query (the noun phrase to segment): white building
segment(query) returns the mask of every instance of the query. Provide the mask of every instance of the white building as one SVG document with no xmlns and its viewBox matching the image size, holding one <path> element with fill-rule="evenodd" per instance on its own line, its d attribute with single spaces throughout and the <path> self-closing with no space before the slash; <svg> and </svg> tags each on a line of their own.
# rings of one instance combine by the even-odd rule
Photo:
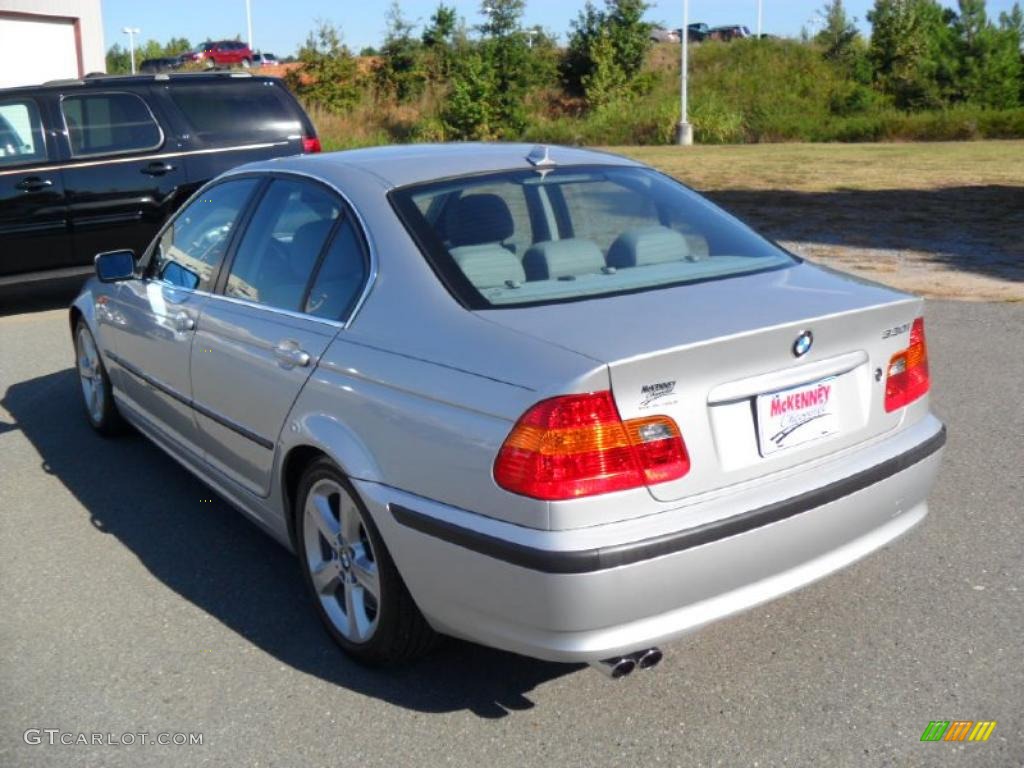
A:
<svg viewBox="0 0 1024 768">
<path fill-rule="evenodd" d="M 89 72 L 105 71 L 105 51 L 100 0 L 0 0 L 0 88 L 39 83 L 55 79 L 80 78 Z"/>
</svg>

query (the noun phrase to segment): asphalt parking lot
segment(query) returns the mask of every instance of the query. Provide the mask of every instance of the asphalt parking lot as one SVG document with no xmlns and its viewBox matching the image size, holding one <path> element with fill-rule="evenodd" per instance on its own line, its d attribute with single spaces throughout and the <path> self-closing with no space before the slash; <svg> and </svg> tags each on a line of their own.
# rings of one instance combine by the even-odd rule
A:
<svg viewBox="0 0 1024 768">
<path fill-rule="evenodd" d="M 113 442 L 93 436 L 81 411 L 65 312 L 29 304 L 0 314 L 0 765 L 354 765 L 763 765 L 1024 765 L 1024 312 L 1024 304 L 928 303 L 927 316 L 935 409 L 950 427 L 945 462 L 926 522 L 900 541 L 830 579 L 668 646 L 661 667 L 615 683 L 584 667 L 547 664 L 452 641 L 423 663 L 398 671 L 372 672 L 349 663 L 320 628 L 291 556 L 137 434 Z M 202 746 L 26 745 L 23 734 L 30 727 L 72 733 L 203 733 Z M 920 743 L 929 720 L 997 720 L 988 743 Z"/>
</svg>

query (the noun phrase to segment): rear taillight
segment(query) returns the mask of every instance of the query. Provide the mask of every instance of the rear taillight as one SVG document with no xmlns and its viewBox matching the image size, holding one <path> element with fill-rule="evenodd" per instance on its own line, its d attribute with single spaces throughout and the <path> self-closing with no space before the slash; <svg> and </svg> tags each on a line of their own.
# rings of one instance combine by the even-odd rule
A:
<svg viewBox="0 0 1024 768">
<path fill-rule="evenodd" d="M 303 137 L 302 141 L 303 153 L 318 153 L 322 151 L 322 147 L 319 138 L 315 137 Z"/>
<path fill-rule="evenodd" d="M 629 489 L 678 479 L 689 471 L 690 463 L 684 442 L 674 421 L 662 415 L 622 422 L 610 391 L 589 394 L 561 396 L 538 403 L 521 417 L 503 444 L 494 465 L 495 481 L 503 488 L 511 492 L 543 500 L 564 500 Z"/>
<path fill-rule="evenodd" d="M 893 356 L 890 361 L 887 373 L 885 400 L 885 412 L 892 412 L 913 402 L 928 392 L 930 381 L 923 318 L 917 318 L 912 325 L 910 333 L 910 342 L 908 348 Z"/>
</svg>

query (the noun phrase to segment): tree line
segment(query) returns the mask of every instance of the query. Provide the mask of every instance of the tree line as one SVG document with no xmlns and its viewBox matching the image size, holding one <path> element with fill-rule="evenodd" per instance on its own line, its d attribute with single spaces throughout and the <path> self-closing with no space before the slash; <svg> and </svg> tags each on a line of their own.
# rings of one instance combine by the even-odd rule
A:
<svg viewBox="0 0 1024 768">
<path fill-rule="evenodd" d="M 301 67 L 289 72 L 287 82 L 322 122 L 337 127 L 337 144 L 411 140 L 510 139 L 644 143 L 668 141 L 678 113 L 678 47 L 652 44 L 649 4 L 641 0 L 588 1 L 571 24 L 563 42 L 551 31 L 524 23 L 526 0 L 486 0 L 480 4 L 482 23 L 471 27 L 443 0 L 424 23 L 409 20 L 396 0 L 387 13 L 386 34 L 379 46 L 353 53 L 338 26 L 320 20 L 296 54 Z M 797 40 L 769 39 L 702 43 L 693 50 L 692 94 L 698 140 L 711 141 L 799 139 L 814 140 L 887 138 L 903 126 L 940 125 L 943 138 L 960 137 L 960 124 L 950 127 L 950 114 L 969 125 L 996 126 L 995 134 L 1024 135 L 1024 14 L 1019 3 L 995 18 L 987 13 L 985 0 L 960 0 L 953 9 L 933 0 L 876 0 L 866 16 L 872 31 L 865 37 L 840 0 L 829 0 L 821 10 L 822 28 Z M 187 40 L 169 42 L 161 54 L 187 49 Z"/>
<path fill-rule="evenodd" d="M 833 0 L 822 10 L 826 25 L 816 38 L 827 57 L 843 66 L 852 79 L 875 88 L 902 109 L 930 109 L 962 103 L 1002 109 L 1020 106 L 1024 97 L 1021 45 L 1024 40 L 1024 13 L 1018 3 L 994 20 L 988 15 L 985 0 L 959 0 L 957 10 L 944 7 L 934 0 L 877 0 L 866 17 L 873 27 L 868 41 L 862 40 L 853 20 L 848 18 L 841 0 Z"/>
<path fill-rule="evenodd" d="M 183 37 L 173 37 L 165 43 L 161 43 L 156 40 L 151 39 L 139 44 L 136 48 L 135 53 L 136 66 L 146 59 L 165 58 L 172 58 L 191 50 L 193 46 L 188 39 Z M 106 72 L 110 74 L 126 74 L 131 72 L 130 50 L 115 42 L 106 52 Z"/>
</svg>

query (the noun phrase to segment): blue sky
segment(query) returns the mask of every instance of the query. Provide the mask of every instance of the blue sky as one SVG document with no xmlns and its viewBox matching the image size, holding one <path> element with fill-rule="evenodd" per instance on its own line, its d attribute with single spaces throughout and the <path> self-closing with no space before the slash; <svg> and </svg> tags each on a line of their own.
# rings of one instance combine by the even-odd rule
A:
<svg viewBox="0 0 1024 768">
<path fill-rule="evenodd" d="M 318 18 L 329 20 L 342 27 L 346 43 L 355 50 L 367 45 L 377 44 L 383 36 L 388 0 L 287 0 L 251 0 L 253 17 L 253 36 L 257 47 L 283 56 L 294 53 Z M 142 40 L 154 38 L 162 42 L 172 37 L 185 36 L 194 43 L 207 39 L 232 38 L 237 34 L 246 35 L 245 0 L 174 0 L 167 2 L 128 0 L 102 0 L 107 47 L 116 42 L 127 44 L 127 36 L 120 31 L 126 26 L 140 27 Z M 763 0 L 764 31 L 793 37 L 813 19 L 824 0 Z M 713 25 L 732 23 L 745 24 L 753 30 L 756 24 L 756 0 L 690 0 L 691 21 L 703 21 Z M 526 24 L 540 24 L 564 39 L 570 22 L 584 5 L 584 0 L 527 0 Z M 675 27 L 682 26 L 682 0 L 659 0 L 653 3 L 649 18 Z M 438 0 L 403 0 L 402 7 L 407 18 L 426 22 Z M 479 0 L 447 0 L 471 26 L 480 22 Z M 847 7 L 865 29 L 864 16 L 873 3 L 869 0 L 846 0 Z M 1012 0 L 988 0 L 988 10 L 993 17 L 1012 6 Z"/>
</svg>

